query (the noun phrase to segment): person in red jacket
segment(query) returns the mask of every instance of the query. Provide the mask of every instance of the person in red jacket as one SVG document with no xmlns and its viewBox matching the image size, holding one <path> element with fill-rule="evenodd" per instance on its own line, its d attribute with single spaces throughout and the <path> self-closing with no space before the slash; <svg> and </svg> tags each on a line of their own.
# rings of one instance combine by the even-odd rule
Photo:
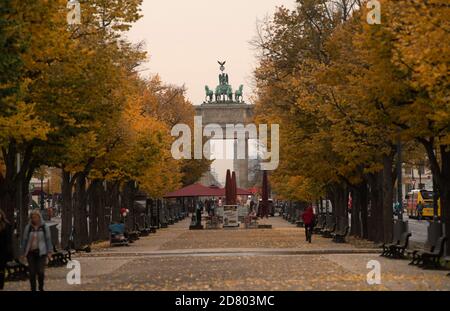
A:
<svg viewBox="0 0 450 311">
<path fill-rule="evenodd" d="M 304 212 L 302 215 L 302 217 L 304 224 L 305 229 L 306 241 L 308 241 L 310 244 L 312 241 L 312 235 L 314 224 L 315 217 L 314 212 L 312 206 L 309 206 Z"/>
</svg>

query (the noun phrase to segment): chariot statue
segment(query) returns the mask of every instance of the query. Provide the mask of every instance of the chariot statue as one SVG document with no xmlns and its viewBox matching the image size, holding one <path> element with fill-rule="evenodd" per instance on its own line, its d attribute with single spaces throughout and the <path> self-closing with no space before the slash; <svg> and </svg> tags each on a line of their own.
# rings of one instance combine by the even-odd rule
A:
<svg viewBox="0 0 450 311">
<path fill-rule="evenodd" d="M 236 103 L 243 102 L 243 85 L 240 85 L 239 89 L 234 92 L 234 102 L 233 99 L 233 91 L 231 86 L 229 83 L 229 78 L 228 74 L 224 72 L 225 68 L 226 61 L 218 61 L 219 66 L 220 65 L 219 84 L 214 90 L 209 88 L 209 86 L 205 85 L 205 102 L 213 102 L 213 96 L 216 103 Z"/>
</svg>

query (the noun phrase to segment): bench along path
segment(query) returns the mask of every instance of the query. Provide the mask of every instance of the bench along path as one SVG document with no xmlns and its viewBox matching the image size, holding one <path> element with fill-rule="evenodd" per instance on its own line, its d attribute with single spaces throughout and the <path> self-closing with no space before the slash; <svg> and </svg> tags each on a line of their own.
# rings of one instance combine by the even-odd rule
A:
<svg viewBox="0 0 450 311">
<path fill-rule="evenodd" d="M 67 268 L 53 268 L 47 270 L 47 290 L 328 290 L 402 290 L 421 289 L 425 290 L 450 289 L 450 282 L 445 271 L 424 271 L 408 265 L 408 261 L 392 261 L 378 256 L 379 250 L 375 249 L 356 247 L 349 244 L 338 244 L 317 235 L 313 236 L 312 244 L 306 243 L 303 229 L 290 224 L 278 217 L 263 221 L 272 224 L 273 229 L 256 229 L 210 230 L 188 231 L 189 219 L 185 220 L 141 239 L 127 247 L 118 247 L 110 248 L 99 244 L 91 254 L 77 254 L 74 258 L 81 263 L 82 285 L 68 285 L 66 281 Z M 369 286 L 366 281 L 366 276 L 369 271 L 366 267 L 368 261 L 373 259 L 380 261 L 382 269 L 382 285 Z M 28 289 L 27 282 L 7 283 L 6 289 L 15 290 Z"/>
</svg>

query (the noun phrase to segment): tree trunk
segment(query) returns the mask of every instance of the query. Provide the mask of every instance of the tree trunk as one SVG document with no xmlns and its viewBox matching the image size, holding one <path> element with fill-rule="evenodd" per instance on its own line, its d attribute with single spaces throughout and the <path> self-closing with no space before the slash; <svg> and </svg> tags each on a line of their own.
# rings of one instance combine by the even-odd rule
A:
<svg viewBox="0 0 450 311">
<path fill-rule="evenodd" d="M 360 195 L 357 187 L 354 187 L 352 191 L 351 190 L 352 197 L 352 201 L 351 222 L 351 229 L 350 234 L 357 237 L 361 237 L 361 231 L 360 214 L 360 210 L 361 204 L 360 199 Z"/>
<path fill-rule="evenodd" d="M 30 187 L 29 188 L 30 182 L 34 171 L 33 167 L 24 178 L 22 182 L 21 183 L 22 190 L 21 192 L 22 196 L 21 205 L 19 208 L 23 221 L 20 225 L 20 232 L 23 232 L 25 227 L 28 222 L 29 218 L 29 209 L 31 201 L 31 196 L 29 191 Z"/>
<path fill-rule="evenodd" d="M 35 166 L 31 165 L 34 147 L 32 145 L 28 145 L 22 153 L 19 159 L 18 159 L 17 155 L 20 150 L 18 150 L 16 141 L 12 139 L 9 142 L 7 147 L 1 149 L 2 153 L 2 157 L 5 168 L 4 174 L 0 174 L 0 208 L 6 213 L 6 218 L 15 226 L 20 219 L 20 215 L 24 216 L 23 221 L 17 229 L 21 232 L 27 221 L 28 213 L 24 214 L 28 209 L 28 203 L 26 200 L 28 193 L 28 185 L 35 168 Z M 22 194 L 19 198 L 18 190 L 22 190 Z M 18 219 L 15 218 L 15 211 L 17 211 Z M 21 171 L 17 171 L 19 165 Z"/>
<path fill-rule="evenodd" d="M 108 182 L 107 185 L 107 204 L 111 209 L 111 218 L 113 222 L 119 222 L 120 220 L 120 208 L 121 204 L 120 199 L 120 187 L 119 182 Z"/>
<path fill-rule="evenodd" d="M 0 207 L 5 213 L 8 220 L 11 224 L 15 224 L 16 220 L 14 216 L 14 212 L 17 207 L 17 179 L 17 172 L 16 153 L 17 151 L 15 142 L 10 142 L 7 149 L 2 149 L 3 153 L 3 160 L 5 167 L 5 173 L 0 175 Z"/>
<path fill-rule="evenodd" d="M 444 233 L 446 237 L 450 237 L 450 152 L 448 149 L 449 146 L 440 146 L 441 152 L 441 172 L 439 180 L 439 187 L 441 198 L 441 219 L 444 225 Z M 450 238 L 448 238 L 446 248 L 448 256 L 450 253 Z"/>
<path fill-rule="evenodd" d="M 367 182 L 363 182 L 360 186 L 358 190 L 361 206 L 360 204 L 361 218 L 361 237 L 365 239 L 368 239 L 368 208 L 368 195 Z"/>
<path fill-rule="evenodd" d="M 12 224 L 16 223 L 15 222 L 14 213 L 15 206 L 16 204 L 14 187 L 12 187 L 8 181 L 5 180 L 1 182 L 0 189 L 0 209 L 1 209 L 5 212 L 7 220 Z"/>
<path fill-rule="evenodd" d="M 337 202 L 336 195 L 335 191 L 333 187 L 330 187 L 329 191 L 328 192 L 328 196 L 332 206 L 331 207 L 331 213 L 329 208 L 326 209 L 326 215 L 334 215 L 335 213 L 336 207 L 338 203 Z"/>
<path fill-rule="evenodd" d="M 108 234 L 108 224 L 106 220 L 106 212 L 105 214 L 106 206 L 106 192 L 103 185 L 104 181 L 100 181 L 97 194 L 99 200 L 99 204 L 97 212 L 98 222 L 98 238 L 101 240 L 107 240 L 109 235 Z"/>
<path fill-rule="evenodd" d="M 69 246 L 69 239 L 72 229 L 72 224 L 73 226 L 72 219 L 73 215 L 72 208 L 72 189 L 70 172 L 68 172 L 62 169 L 62 194 L 61 217 L 61 246 L 64 248 Z"/>
<path fill-rule="evenodd" d="M 88 234 L 87 217 L 87 209 L 86 186 L 86 176 L 84 173 L 80 173 L 76 178 L 75 187 L 75 193 L 74 216 L 75 236 L 74 241 L 76 250 L 87 244 L 89 240 Z"/>
<path fill-rule="evenodd" d="M 381 171 L 370 176 L 370 201 L 369 220 L 369 224 L 368 239 L 375 242 L 380 242 L 384 239 L 382 237 L 383 233 L 382 230 L 383 226 L 382 221 L 382 208 L 383 204 L 382 195 L 382 191 L 383 175 Z"/>
<path fill-rule="evenodd" d="M 123 207 L 129 210 L 129 214 L 127 215 L 126 224 L 128 228 L 134 230 L 136 222 L 135 223 L 136 212 L 135 214 L 134 199 L 134 181 L 130 181 L 125 184 L 122 192 L 121 201 Z"/>
<path fill-rule="evenodd" d="M 444 234 L 448 237 L 450 236 L 450 154 L 449 145 L 439 145 L 438 147 L 440 151 L 441 164 L 440 166 L 436 154 L 433 137 L 429 140 L 423 139 L 419 139 L 419 142 L 423 144 L 427 153 L 433 175 L 436 183 L 437 189 L 440 195 L 441 215 L 441 220 L 444 226 Z M 450 249 L 450 240 L 448 238 L 446 248 L 448 253 Z"/>
<path fill-rule="evenodd" d="M 89 222 L 90 228 L 89 233 L 90 237 L 90 241 L 93 242 L 108 239 L 108 230 L 105 218 L 105 191 L 103 187 L 103 181 L 99 179 L 94 179 L 89 188 Z"/>
<path fill-rule="evenodd" d="M 98 180 L 93 180 L 90 185 L 88 189 L 89 214 L 89 240 L 92 244 L 92 242 L 98 241 L 98 224 L 97 211 L 99 207 L 97 191 L 98 184 Z"/>
<path fill-rule="evenodd" d="M 382 241 L 385 243 L 391 243 L 393 236 L 393 173 L 392 175 L 393 157 L 391 156 L 384 156 L 383 161 L 383 199 L 382 218 L 383 228 L 382 233 L 383 231 Z"/>
<path fill-rule="evenodd" d="M 335 214 L 337 227 L 337 230 L 342 230 L 341 226 L 348 224 L 348 215 L 347 211 L 348 205 L 348 195 L 347 188 L 346 186 L 341 184 L 342 185 L 337 185 L 335 189 L 336 197 L 336 210 Z"/>
</svg>

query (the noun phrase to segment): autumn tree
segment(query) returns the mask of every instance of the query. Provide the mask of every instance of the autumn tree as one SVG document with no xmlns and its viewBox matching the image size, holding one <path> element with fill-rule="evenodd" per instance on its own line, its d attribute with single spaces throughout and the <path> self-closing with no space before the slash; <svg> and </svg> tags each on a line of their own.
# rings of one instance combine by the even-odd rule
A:
<svg viewBox="0 0 450 311">
<path fill-rule="evenodd" d="M 257 110 L 258 120 L 266 122 L 282 124 L 280 137 L 283 154 L 279 168 L 274 174 L 275 184 L 275 188 L 284 187 L 291 183 L 292 198 L 303 197 L 306 201 L 327 194 L 332 200 L 336 217 L 346 218 L 347 194 L 346 184 L 339 171 L 339 167 L 344 165 L 341 155 L 333 150 L 330 132 L 332 124 L 319 108 L 327 99 L 317 90 L 316 71 L 329 63 L 329 56 L 325 48 L 325 44 L 335 28 L 348 19 L 356 1 L 338 1 L 338 8 L 331 6 L 324 1 L 298 1 L 298 6 L 293 12 L 281 7 L 272 20 L 264 24 L 258 34 L 255 44 L 260 51 L 260 65 L 255 74 L 258 88 Z"/>
<path fill-rule="evenodd" d="M 63 59 L 67 48 L 71 46 L 68 42 L 67 26 L 64 11 L 60 10 L 66 5 L 65 1 L 23 1 L 7 0 L 0 3 L 0 22 L 2 26 L 0 32 L 1 49 L 0 64 L 1 71 L 0 76 L 0 143 L 2 150 L 2 159 L 5 168 L 0 177 L 0 207 L 5 210 L 9 219 L 13 220 L 13 209 L 24 210 L 23 206 L 18 206 L 17 202 L 26 202 L 29 181 L 35 169 L 41 164 L 36 158 L 36 146 L 45 143 L 52 128 L 42 109 L 43 102 L 39 101 L 36 90 L 37 86 L 47 82 L 50 70 Z M 24 197 L 20 201 L 17 197 L 19 187 Z"/>
<path fill-rule="evenodd" d="M 255 44 L 261 53 L 259 66 L 255 73 L 258 89 L 257 106 L 258 120 L 282 123 L 281 143 L 285 156 L 273 177 L 277 191 L 294 199 L 317 197 L 326 193 L 338 215 L 345 216 L 346 194 L 350 190 L 354 196 L 352 216 L 352 234 L 378 241 L 390 241 L 392 236 L 392 209 L 396 151 L 396 145 L 400 142 L 407 148 L 417 150 L 417 142 L 425 147 L 442 200 L 444 221 L 448 222 L 446 204 L 447 188 L 446 165 L 448 120 L 447 116 L 448 78 L 447 72 L 448 48 L 445 38 L 448 31 L 448 22 L 444 20 L 449 8 L 441 1 L 382 1 L 383 16 L 382 25 L 369 25 L 365 19 L 369 12 L 364 1 L 311 1 L 297 1 L 298 7 L 293 11 L 280 8 L 272 20 L 265 23 Z M 433 40 L 435 48 L 429 48 L 429 40 Z"/>
<path fill-rule="evenodd" d="M 441 199 L 442 219 L 445 224 L 446 236 L 450 235 L 450 187 L 449 110 L 449 77 L 448 73 L 449 53 L 448 35 L 450 28 L 448 17 L 450 10 L 448 2 L 441 0 L 422 1 L 414 0 L 388 1 L 381 2 L 384 7 L 386 28 L 393 38 L 393 49 L 392 62 L 404 75 L 413 95 L 407 103 L 400 108 L 402 112 L 396 123 L 402 130 L 403 140 L 415 140 L 424 146 L 429 161 L 437 191 Z M 450 247 L 449 242 L 446 247 Z"/>
</svg>

